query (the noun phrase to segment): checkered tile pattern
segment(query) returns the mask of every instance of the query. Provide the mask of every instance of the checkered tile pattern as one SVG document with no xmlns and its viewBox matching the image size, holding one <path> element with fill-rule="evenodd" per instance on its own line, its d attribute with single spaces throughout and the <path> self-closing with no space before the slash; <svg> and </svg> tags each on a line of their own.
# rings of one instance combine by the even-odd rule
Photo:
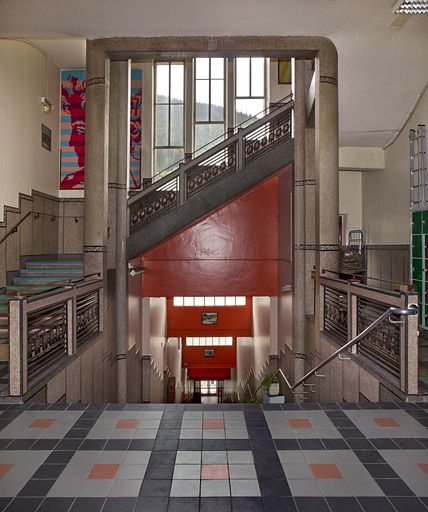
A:
<svg viewBox="0 0 428 512">
<path fill-rule="evenodd" d="M 299 512 L 428 511 L 428 404 L 375 403 L 339 404 L 291 404 L 264 406 L 253 404 L 194 405 L 118 404 L 88 405 L 0 405 L 0 512 L 258 512 Z"/>
</svg>

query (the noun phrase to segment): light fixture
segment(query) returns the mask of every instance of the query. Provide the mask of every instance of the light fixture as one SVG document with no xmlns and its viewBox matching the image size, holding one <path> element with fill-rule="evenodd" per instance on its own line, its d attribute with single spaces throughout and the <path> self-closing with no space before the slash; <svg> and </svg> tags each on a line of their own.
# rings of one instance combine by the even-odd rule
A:
<svg viewBox="0 0 428 512">
<path fill-rule="evenodd" d="M 54 109 L 54 107 L 50 101 L 44 96 L 42 96 L 41 99 L 41 103 L 43 106 L 44 112 L 48 114 L 50 114 Z"/>
<path fill-rule="evenodd" d="M 137 275 L 141 274 L 145 271 L 145 267 L 143 265 L 137 266 L 133 266 L 130 262 L 128 265 L 128 269 L 129 275 L 133 277 Z"/>
<path fill-rule="evenodd" d="M 398 0 L 393 8 L 393 14 L 428 14 L 428 0 Z"/>
</svg>

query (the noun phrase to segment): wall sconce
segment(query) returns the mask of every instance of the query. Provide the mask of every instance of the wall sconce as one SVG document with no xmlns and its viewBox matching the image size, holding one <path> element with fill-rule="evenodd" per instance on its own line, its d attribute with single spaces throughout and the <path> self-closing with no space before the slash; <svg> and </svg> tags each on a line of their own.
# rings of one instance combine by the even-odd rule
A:
<svg viewBox="0 0 428 512">
<path fill-rule="evenodd" d="M 133 277 L 137 275 L 141 274 L 145 271 L 145 267 L 142 265 L 133 267 L 132 264 L 129 263 L 128 265 L 128 269 L 129 275 Z"/>
<path fill-rule="evenodd" d="M 42 96 L 41 99 L 41 104 L 43 105 L 43 109 L 46 114 L 50 114 L 54 109 L 54 107 L 48 99 L 44 96 Z"/>
</svg>

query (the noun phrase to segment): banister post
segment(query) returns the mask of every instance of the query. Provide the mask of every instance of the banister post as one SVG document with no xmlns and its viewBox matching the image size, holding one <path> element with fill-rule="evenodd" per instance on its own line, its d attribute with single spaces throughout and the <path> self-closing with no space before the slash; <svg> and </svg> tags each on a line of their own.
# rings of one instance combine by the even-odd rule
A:
<svg viewBox="0 0 428 512">
<path fill-rule="evenodd" d="M 186 175 L 184 167 L 185 164 L 181 163 L 179 165 L 179 175 L 178 179 L 179 195 L 179 205 L 183 205 L 186 201 Z"/>
<path fill-rule="evenodd" d="M 236 152 L 237 150 L 236 159 L 236 171 L 239 172 L 244 166 L 244 150 L 245 152 L 244 144 L 244 140 L 242 134 L 243 128 L 239 127 L 241 128 L 238 128 L 238 136 L 237 145 Z"/>
<path fill-rule="evenodd" d="M 400 350 L 401 374 L 400 376 L 401 390 L 407 394 L 412 395 L 418 394 L 418 383 L 419 379 L 418 372 L 419 365 L 418 360 L 418 315 L 411 315 L 403 318 L 404 322 L 401 326 L 400 333 Z M 408 308 L 409 304 L 413 304 L 418 305 L 418 295 L 402 293 L 403 307 Z"/>
<path fill-rule="evenodd" d="M 27 378 L 27 359 L 28 355 L 27 338 L 27 317 L 26 306 L 27 300 L 24 298 L 14 298 L 9 301 L 9 392 L 10 396 L 21 396 L 26 393 L 28 385 Z"/>
<path fill-rule="evenodd" d="M 76 318 L 76 293 L 74 296 L 68 300 L 66 304 L 67 324 L 67 353 L 69 356 L 74 354 L 76 351 L 76 335 L 77 331 Z M 76 290 L 75 286 L 73 290 Z"/>
<path fill-rule="evenodd" d="M 358 296 L 352 293 L 352 280 L 349 284 L 349 288 L 350 300 L 349 299 L 350 306 L 350 310 L 348 314 L 348 326 L 350 334 L 350 340 L 356 337 L 358 333 Z M 357 353 L 358 349 L 358 345 L 354 345 L 350 348 L 352 353 Z"/>
</svg>

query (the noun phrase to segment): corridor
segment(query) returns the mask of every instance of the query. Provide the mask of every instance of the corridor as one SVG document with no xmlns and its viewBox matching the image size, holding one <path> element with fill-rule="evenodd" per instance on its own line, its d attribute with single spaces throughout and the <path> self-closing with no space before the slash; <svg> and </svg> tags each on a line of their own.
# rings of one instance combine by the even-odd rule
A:
<svg viewBox="0 0 428 512">
<path fill-rule="evenodd" d="M 428 509 L 428 404 L 363 403 L 261 405 L 255 404 L 200 405 L 196 404 L 156 404 L 48 405 L 30 404 L 0 407 L 0 510 L 7 512 L 257 512 L 363 512 L 379 512 L 424 511 Z"/>
</svg>

